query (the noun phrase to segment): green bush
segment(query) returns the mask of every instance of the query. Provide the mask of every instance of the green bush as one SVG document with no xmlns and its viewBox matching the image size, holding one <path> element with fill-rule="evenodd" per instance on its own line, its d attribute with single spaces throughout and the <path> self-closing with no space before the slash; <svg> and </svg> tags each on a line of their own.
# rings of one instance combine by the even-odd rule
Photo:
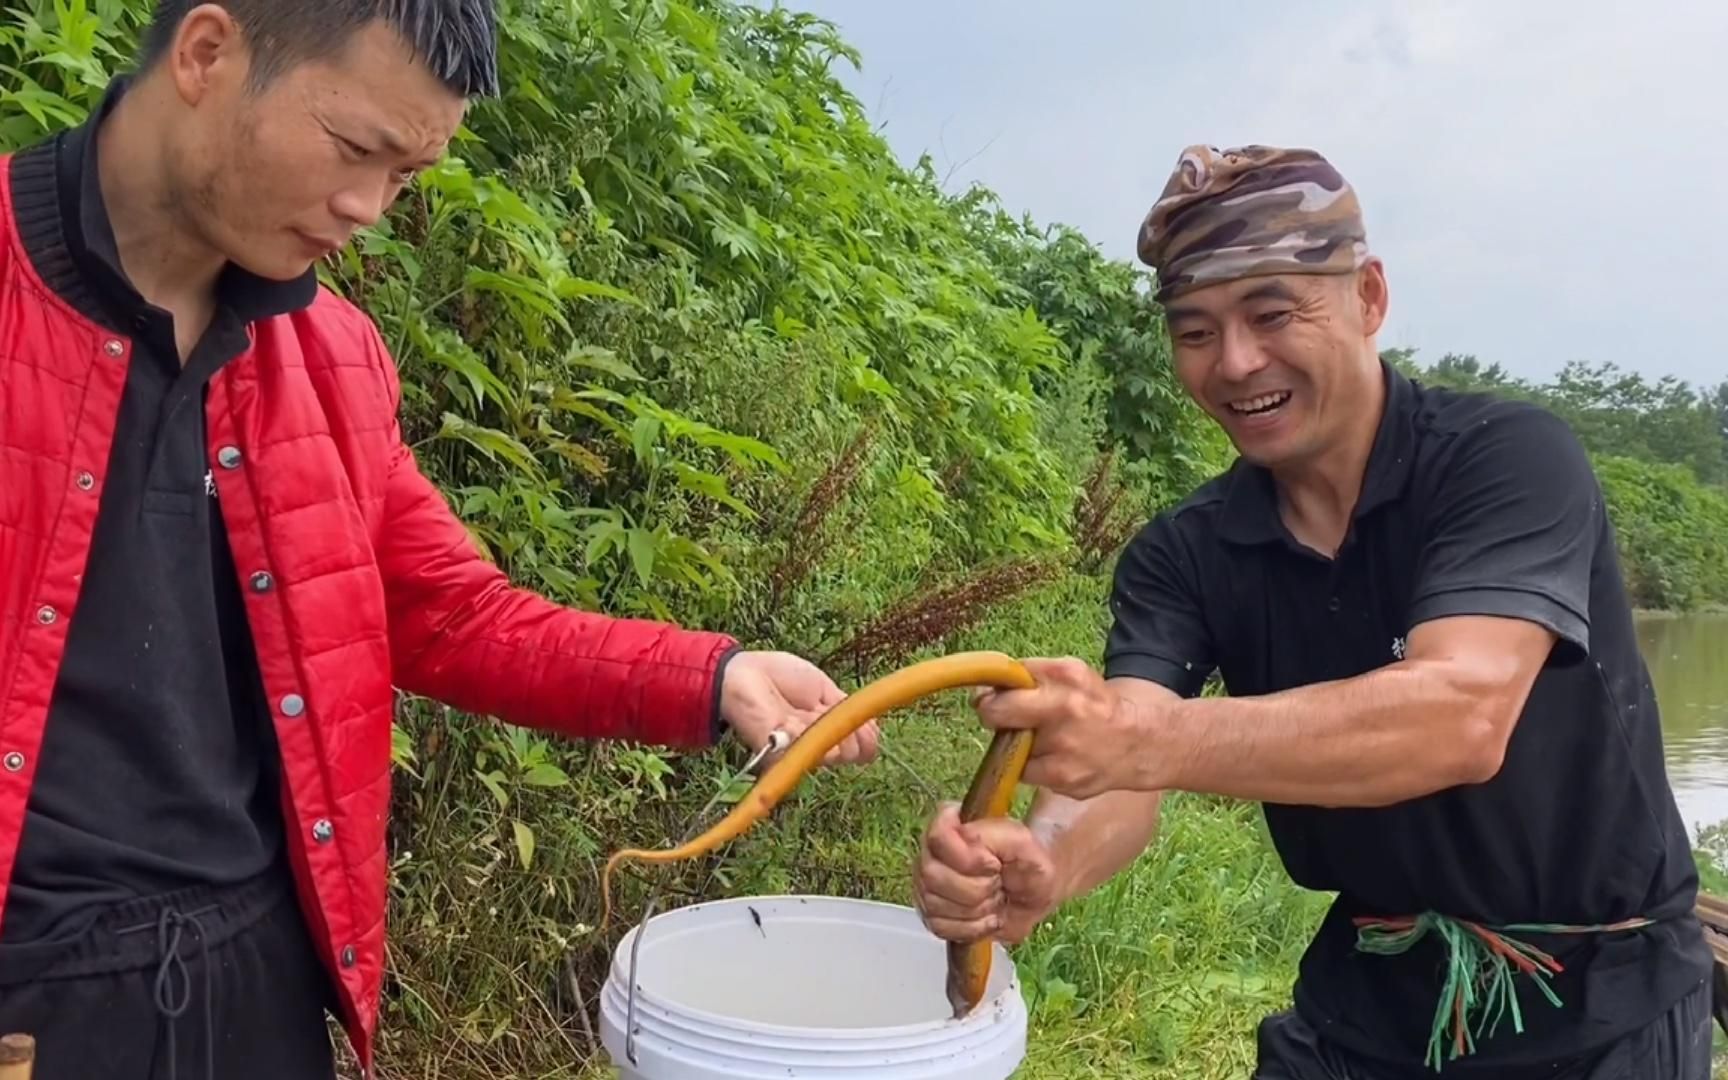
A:
<svg viewBox="0 0 1728 1080">
<path fill-rule="evenodd" d="M 1596 455 L 1594 463 L 1618 540 L 1623 573 L 1635 604 L 1652 609 L 1685 610 L 1728 602 L 1728 490 L 1701 485 L 1691 471 L 1679 465 L 1659 464 L 1622 456 Z"/>
</svg>

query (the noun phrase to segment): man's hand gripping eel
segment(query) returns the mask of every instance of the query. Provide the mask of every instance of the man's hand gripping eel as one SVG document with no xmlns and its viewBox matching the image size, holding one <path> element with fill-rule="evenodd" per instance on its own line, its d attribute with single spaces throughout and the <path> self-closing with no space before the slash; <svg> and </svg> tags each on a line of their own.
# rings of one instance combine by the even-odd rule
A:
<svg viewBox="0 0 1728 1080">
<path fill-rule="evenodd" d="M 611 875 L 622 861 L 671 862 L 698 857 L 734 838 L 765 817 L 834 746 L 871 719 L 941 690 L 980 686 L 1014 689 L 1032 689 L 1036 682 L 1022 664 L 1002 653 L 984 651 L 955 654 L 911 665 L 871 683 L 843 700 L 804 731 L 722 820 L 689 842 L 663 850 L 623 849 L 611 855 L 603 870 L 603 928 L 611 923 Z M 961 805 L 962 822 L 1007 814 L 1033 744 L 1030 730 L 996 732 Z M 966 1015 L 982 1000 L 991 968 L 992 942 L 986 939 L 967 944 L 949 943 L 946 993 L 957 1019 Z"/>
</svg>

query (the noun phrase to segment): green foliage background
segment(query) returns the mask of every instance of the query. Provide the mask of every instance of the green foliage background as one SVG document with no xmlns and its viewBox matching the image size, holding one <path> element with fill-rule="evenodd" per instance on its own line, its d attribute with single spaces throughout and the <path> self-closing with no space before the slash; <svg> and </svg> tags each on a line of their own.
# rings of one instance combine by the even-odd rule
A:
<svg viewBox="0 0 1728 1080">
<path fill-rule="evenodd" d="M 854 684 L 906 655 L 973 647 L 1097 656 L 1109 563 L 1127 530 L 1225 464 L 1229 449 L 1175 386 L 1159 317 L 1138 269 L 1105 259 L 1076 232 L 1008 215 L 987 191 L 945 194 L 928 164 L 901 166 L 834 73 L 857 58 L 828 24 L 796 12 L 714 0 L 503 0 L 503 99 L 478 104 L 449 157 L 323 274 L 378 321 L 404 374 L 406 429 L 422 462 L 485 548 L 518 582 L 568 604 L 680 621 L 826 659 Z M 408 699 L 397 732 L 398 787 L 392 827 L 392 945 L 382 1048 L 386 1076 L 573 1075 L 590 1048 L 582 1021 L 609 958 L 596 935 L 598 864 L 613 846 L 668 843 L 726 783 L 737 750 L 684 757 L 636 746 L 571 746 Z M 1280 1003 L 1320 899 L 1290 886 L 1247 807 L 1179 797 L 1166 815 L 1166 839 L 1131 872 L 1063 913 L 1018 955 L 1035 1021 L 1029 1075 L 1241 1076 L 1255 1016 Z M 906 863 L 934 799 L 959 795 L 984 743 L 959 701 L 937 701 L 888 722 L 889 762 L 871 770 L 813 776 L 765 828 L 712 859 L 655 873 L 675 903 L 716 892 L 795 890 L 906 899 Z M 0 18 L 0 149 L 18 148 L 83 117 L 130 55 L 149 0 L 24 0 Z M 1659 424 L 1640 436 L 1646 456 L 1604 458 L 1604 479 L 1641 596 L 1658 605 L 1728 600 L 1719 552 L 1722 496 L 1703 469 L 1660 464 L 1693 444 L 1658 439 Z M 646 890 L 631 880 L 622 906 L 638 911 Z"/>
</svg>

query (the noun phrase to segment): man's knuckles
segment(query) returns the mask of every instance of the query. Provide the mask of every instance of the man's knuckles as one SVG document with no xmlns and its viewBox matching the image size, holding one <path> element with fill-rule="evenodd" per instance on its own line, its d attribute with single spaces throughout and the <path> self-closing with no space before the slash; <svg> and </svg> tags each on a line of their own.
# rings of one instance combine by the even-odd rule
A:
<svg viewBox="0 0 1728 1080">
<path fill-rule="evenodd" d="M 1038 759 L 1028 763 L 1023 778 L 1028 784 L 1050 789 L 1065 796 L 1083 798 L 1096 793 L 1097 770 L 1087 763 L 1070 756 L 1058 756 Z"/>
<path fill-rule="evenodd" d="M 921 873 L 928 873 L 934 876 L 950 876 L 981 880 L 994 880 L 1000 875 L 1002 861 L 986 847 L 964 841 L 956 836 L 934 837 L 921 854 Z"/>
<path fill-rule="evenodd" d="M 927 924 L 933 934 L 940 939 L 963 944 L 967 944 L 987 938 L 991 935 L 995 924 L 992 920 L 966 920 L 930 919 Z"/>
<path fill-rule="evenodd" d="M 929 899 L 951 905 L 967 908 L 984 906 L 1000 895 L 1001 881 L 997 875 L 981 876 L 967 875 L 936 862 L 929 862 L 921 865 L 918 876 L 919 888 Z"/>
<path fill-rule="evenodd" d="M 1001 902 L 993 899 L 975 903 L 965 903 L 941 896 L 932 894 L 925 898 L 925 911 L 930 918 L 958 921 L 987 920 L 1000 918 Z"/>
<path fill-rule="evenodd" d="M 1085 687 L 1093 677 L 1092 668 L 1082 660 L 1072 657 L 1052 657 L 1026 661 L 1026 668 L 1040 684 L 1067 687 Z"/>
<path fill-rule="evenodd" d="M 1018 897 L 1047 892 L 1054 878 L 1055 868 L 1053 858 L 1041 846 L 1028 849 L 1020 858 L 1005 862 L 1002 878 L 1003 887 L 1010 895 Z"/>
<path fill-rule="evenodd" d="M 935 832 L 929 837 L 925 846 L 926 854 L 935 862 L 949 868 L 956 873 L 968 876 L 986 876 L 996 874 L 1000 868 L 1000 860 L 987 846 L 971 841 L 957 829 Z"/>
<path fill-rule="evenodd" d="M 967 824 L 962 828 L 976 845 L 987 851 L 997 866 L 1025 858 L 1037 850 L 1037 841 L 1025 824 L 1016 819 L 1004 817 L 982 818 Z"/>
</svg>

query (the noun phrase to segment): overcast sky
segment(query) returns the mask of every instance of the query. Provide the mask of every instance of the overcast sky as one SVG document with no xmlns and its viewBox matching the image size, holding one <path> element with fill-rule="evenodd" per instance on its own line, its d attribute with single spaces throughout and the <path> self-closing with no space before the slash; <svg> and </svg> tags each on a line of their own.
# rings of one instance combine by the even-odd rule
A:
<svg viewBox="0 0 1728 1080">
<path fill-rule="evenodd" d="M 1010 210 L 1074 225 L 1111 256 L 1132 259 L 1135 228 L 1185 145 L 1264 143 L 1311 146 L 1328 156 L 1359 191 L 1372 249 L 1387 261 L 1393 308 L 1382 346 L 1417 346 L 1428 362 L 1449 351 L 1471 353 L 1541 379 L 1572 359 L 1609 360 L 1646 373 L 1715 384 L 1728 374 L 1728 3 L 1718 0 L 1349 0 L 1165 2 L 1130 0 L 790 0 L 786 5 L 834 20 L 863 57 L 863 71 L 841 73 L 900 157 L 910 163 L 928 149 L 955 191 L 976 180 L 998 192 Z"/>
</svg>

